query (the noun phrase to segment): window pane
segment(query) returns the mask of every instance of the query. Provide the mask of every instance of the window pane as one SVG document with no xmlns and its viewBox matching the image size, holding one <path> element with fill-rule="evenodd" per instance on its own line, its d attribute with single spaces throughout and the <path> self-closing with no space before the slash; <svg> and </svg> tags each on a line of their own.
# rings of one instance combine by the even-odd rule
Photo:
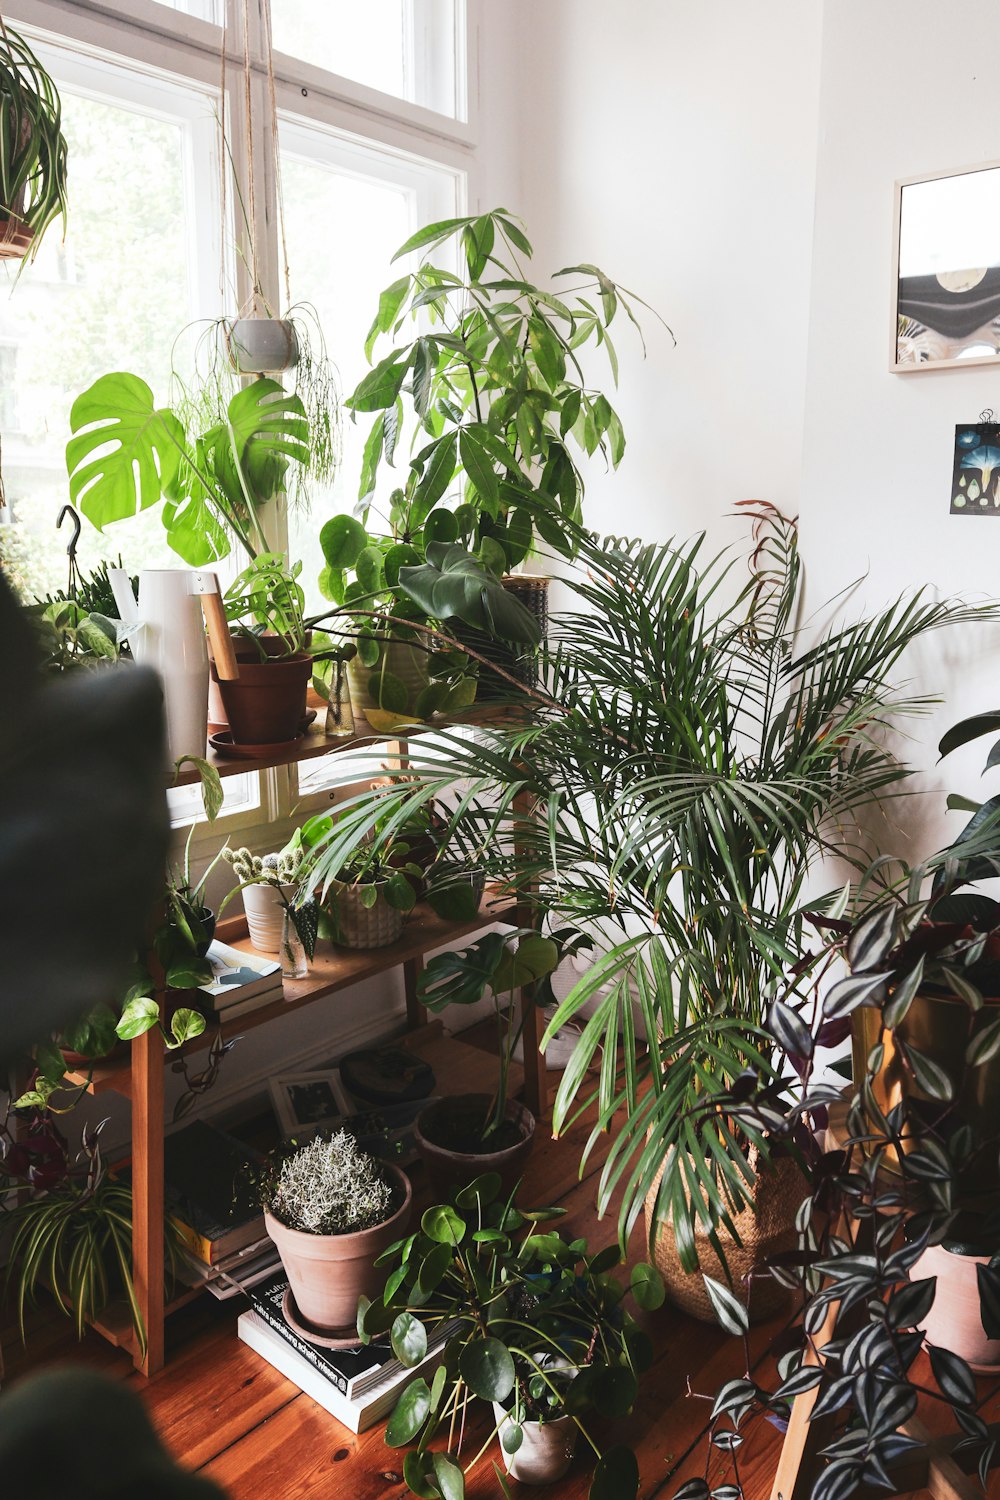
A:
<svg viewBox="0 0 1000 1500">
<path fill-rule="evenodd" d="M 31 594 L 66 586 L 66 529 L 57 534 L 53 524 L 68 495 L 65 452 L 72 401 L 103 373 L 126 370 L 145 378 L 159 401 L 168 400 L 173 342 L 186 323 L 215 309 L 206 305 L 206 288 L 219 280 L 217 211 L 214 194 L 212 100 L 193 91 L 162 87 L 96 63 L 91 68 L 72 60 L 70 79 L 60 73 L 58 56 L 50 64 L 60 90 L 72 177 L 72 195 L 65 243 L 58 224 L 51 226 L 33 265 L 27 266 L 15 287 L 11 261 L 0 272 L 0 371 L 2 375 L 3 474 L 16 526 L 4 529 L 5 548 Z M 129 569 L 178 564 L 167 545 L 158 506 L 101 534 L 85 520 L 78 557 L 85 573 L 102 559 L 122 556 Z M 129 96 L 141 90 L 141 107 Z"/>
<path fill-rule="evenodd" d="M 260 806 L 259 776 L 255 772 L 223 778 L 223 803 L 220 816 L 224 817 L 238 813 L 246 813 Z M 194 823 L 206 822 L 202 792 L 199 784 L 180 786 L 167 789 L 167 804 L 172 827 L 188 826 Z"/>
<path fill-rule="evenodd" d="M 288 126 L 282 131 L 282 174 L 285 222 L 293 302 L 312 304 L 318 314 L 330 356 L 338 368 L 344 394 L 351 391 L 368 368 L 363 344 L 378 306 L 379 292 L 401 272 L 390 264 L 392 253 L 420 223 L 455 213 L 456 179 L 450 172 L 358 150 L 327 135 Z M 317 580 L 323 564 L 318 532 L 323 521 L 336 512 L 350 512 L 357 500 L 363 449 L 371 421 L 363 416 L 355 423 L 345 411 L 343 426 L 343 454 L 337 479 L 330 489 L 311 486 L 309 512 L 293 509 L 289 516 L 289 547 L 292 558 L 301 558 L 310 609 L 330 608 L 318 593 Z M 398 467 L 405 474 L 407 441 L 400 439 Z M 382 473 L 377 493 L 387 494 L 394 484 Z"/>
<path fill-rule="evenodd" d="M 456 71 L 459 7 L 465 0 L 367 0 L 362 6 L 355 0 L 271 0 L 273 49 L 306 61 L 335 74 L 453 117 L 463 116 L 461 79 Z"/>
</svg>

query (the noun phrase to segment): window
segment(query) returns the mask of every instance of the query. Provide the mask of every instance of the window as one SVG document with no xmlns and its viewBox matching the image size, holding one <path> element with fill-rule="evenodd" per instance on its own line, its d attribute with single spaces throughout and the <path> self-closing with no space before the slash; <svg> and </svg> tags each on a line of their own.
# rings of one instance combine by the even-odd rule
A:
<svg viewBox="0 0 1000 1500">
<path fill-rule="evenodd" d="M 99 375 L 121 368 L 143 376 L 161 400 L 167 397 L 174 343 L 185 324 L 219 310 L 219 244 L 218 173 L 212 96 L 202 90 L 134 75 L 119 66 L 39 49 L 60 90 L 72 171 L 72 196 L 65 246 L 55 225 L 14 290 L 10 261 L 0 274 L 0 337 L 5 371 L 16 368 L 13 395 L 4 380 L 3 460 L 6 494 L 17 523 L 14 546 L 19 571 L 29 592 L 44 594 L 66 583 L 65 541 L 53 528 L 67 494 L 65 452 L 72 401 Z M 117 524 L 103 536 L 85 522 L 78 556 L 84 571 L 120 555 L 132 573 L 145 565 L 170 566 L 178 561 L 166 544 L 158 509 Z"/>
<path fill-rule="evenodd" d="M 467 117 L 462 87 L 463 70 L 455 62 L 464 40 L 464 6 L 456 0 L 369 0 L 363 5 L 354 0 L 271 0 L 272 33 L 274 50 L 338 76 L 457 119 Z"/>
</svg>

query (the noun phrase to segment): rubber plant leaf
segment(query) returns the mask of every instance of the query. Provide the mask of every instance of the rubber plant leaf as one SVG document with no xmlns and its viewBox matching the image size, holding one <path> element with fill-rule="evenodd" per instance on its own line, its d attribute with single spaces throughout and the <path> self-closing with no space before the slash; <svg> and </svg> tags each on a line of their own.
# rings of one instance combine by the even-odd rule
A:
<svg viewBox="0 0 1000 1500">
<path fill-rule="evenodd" d="M 111 373 L 98 379 L 74 401 L 69 417 L 73 435 L 67 445 L 66 458 L 71 502 L 100 530 L 110 523 L 129 517 L 157 503 L 163 493 L 173 490 L 187 446 L 183 425 L 168 408 L 156 409 L 151 388 L 139 377 L 126 373 Z"/>
</svg>

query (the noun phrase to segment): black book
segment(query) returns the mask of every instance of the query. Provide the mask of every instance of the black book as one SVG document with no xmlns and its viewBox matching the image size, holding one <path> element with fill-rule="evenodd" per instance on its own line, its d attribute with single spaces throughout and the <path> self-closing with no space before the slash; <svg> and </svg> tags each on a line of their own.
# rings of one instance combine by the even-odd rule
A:
<svg viewBox="0 0 1000 1500">
<path fill-rule="evenodd" d="M 262 1157 L 249 1146 L 204 1121 L 197 1121 L 168 1136 L 164 1144 L 165 1197 L 167 1210 L 195 1255 L 209 1266 L 261 1238 L 265 1233 L 263 1215 L 256 1184 Z"/>
<path fill-rule="evenodd" d="M 380 1340 L 356 1349 L 334 1350 L 312 1342 L 299 1334 L 289 1326 L 282 1313 L 282 1304 L 289 1282 L 282 1270 L 274 1278 L 247 1291 L 247 1296 L 255 1312 L 349 1400 L 353 1400 L 363 1393 L 366 1386 L 371 1385 L 385 1365 L 394 1359 L 388 1341 Z"/>
</svg>

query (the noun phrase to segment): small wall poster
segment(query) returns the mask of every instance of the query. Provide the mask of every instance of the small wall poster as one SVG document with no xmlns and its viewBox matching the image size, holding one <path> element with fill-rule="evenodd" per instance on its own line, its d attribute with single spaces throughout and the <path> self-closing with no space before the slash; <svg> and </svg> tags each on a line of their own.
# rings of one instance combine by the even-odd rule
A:
<svg viewBox="0 0 1000 1500">
<path fill-rule="evenodd" d="M 952 515 L 1000 517 L 1000 422 L 982 422 L 960 425 L 955 428 L 955 445 L 950 509 Z"/>
</svg>

